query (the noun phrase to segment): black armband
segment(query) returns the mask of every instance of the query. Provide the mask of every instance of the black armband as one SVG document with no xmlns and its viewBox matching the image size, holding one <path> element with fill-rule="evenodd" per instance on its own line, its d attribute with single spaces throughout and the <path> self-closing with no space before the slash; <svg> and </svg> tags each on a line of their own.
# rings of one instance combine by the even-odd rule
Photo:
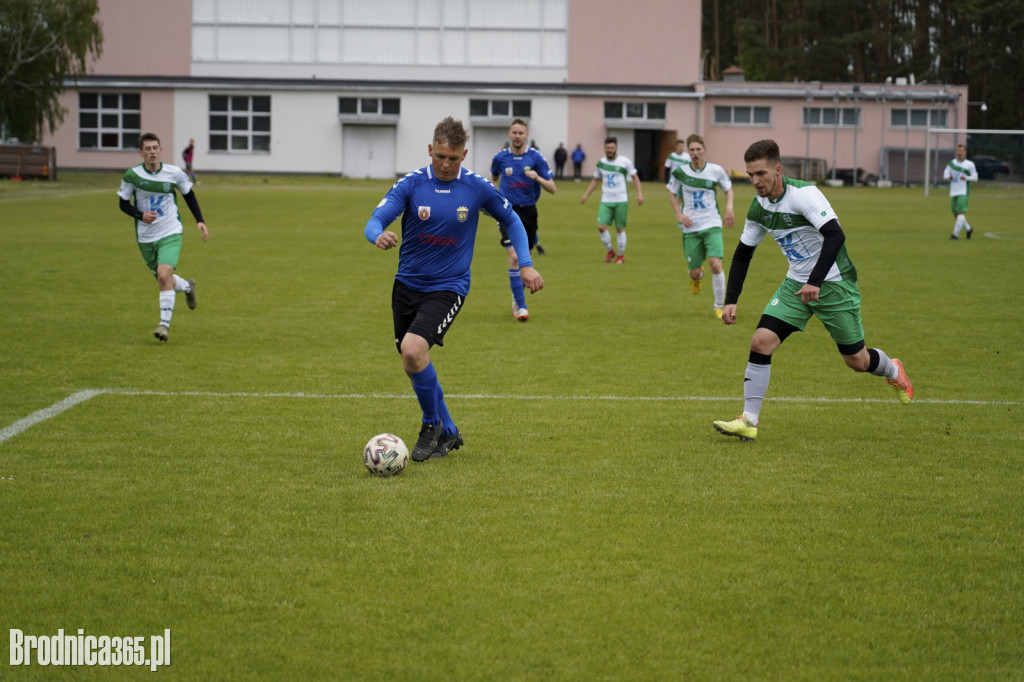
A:
<svg viewBox="0 0 1024 682">
<path fill-rule="evenodd" d="M 818 259 L 807 281 L 810 286 L 820 287 L 836 259 L 841 248 L 845 241 L 845 235 L 837 219 L 832 219 L 819 228 L 819 232 L 823 235 L 824 239 Z"/>
<path fill-rule="evenodd" d="M 736 304 L 741 293 L 752 256 L 756 247 L 739 242 L 735 250 L 730 267 L 724 305 Z"/>
<path fill-rule="evenodd" d="M 197 223 L 201 222 L 205 222 L 202 215 L 198 202 L 193 191 L 188 191 L 190 192 L 183 197 Z"/>
</svg>

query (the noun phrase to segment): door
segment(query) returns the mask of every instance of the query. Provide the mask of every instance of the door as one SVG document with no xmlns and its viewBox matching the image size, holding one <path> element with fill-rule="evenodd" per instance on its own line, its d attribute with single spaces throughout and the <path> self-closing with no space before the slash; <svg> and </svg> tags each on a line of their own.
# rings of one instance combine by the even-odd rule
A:
<svg viewBox="0 0 1024 682">
<path fill-rule="evenodd" d="M 345 124 L 343 128 L 343 149 L 342 176 L 356 178 L 393 179 L 396 175 L 396 128 L 392 126 L 378 126 Z"/>
<path fill-rule="evenodd" d="M 508 142 L 508 127 L 495 128 L 475 126 L 471 138 L 467 144 L 469 151 L 466 162 L 469 169 L 486 178 L 490 178 L 491 163 L 495 154 Z"/>
</svg>

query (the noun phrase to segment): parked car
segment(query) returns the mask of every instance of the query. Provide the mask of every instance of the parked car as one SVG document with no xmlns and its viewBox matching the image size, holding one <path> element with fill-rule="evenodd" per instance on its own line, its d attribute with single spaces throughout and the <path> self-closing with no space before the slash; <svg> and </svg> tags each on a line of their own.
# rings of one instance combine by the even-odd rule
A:
<svg viewBox="0 0 1024 682">
<path fill-rule="evenodd" d="M 985 155 L 977 155 L 979 156 L 968 157 L 975 165 L 980 179 L 994 179 L 996 174 L 1002 173 L 1007 175 L 1011 173 L 1010 167 L 1008 163 L 994 157 Z"/>
</svg>

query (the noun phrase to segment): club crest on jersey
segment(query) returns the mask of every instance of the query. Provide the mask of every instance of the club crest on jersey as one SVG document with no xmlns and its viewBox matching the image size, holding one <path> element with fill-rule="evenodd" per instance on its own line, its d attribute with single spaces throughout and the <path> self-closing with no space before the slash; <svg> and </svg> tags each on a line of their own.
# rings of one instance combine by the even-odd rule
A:
<svg viewBox="0 0 1024 682">
<path fill-rule="evenodd" d="M 163 191 L 166 193 L 171 191 L 171 184 L 169 183 L 164 183 L 163 187 Z"/>
<path fill-rule="evenodd" d="M 431 212 L 431 207 L 427 206 L 418 206 L 418 216 L 420 220 L 429 220 Z"/>
<path fill-rule="evenodd" d="M 468 219 L 469 213 L 469 207 L 461 206 L 457 208 L 457 218 L 459 222 L 464 222 Z"/>
<path fill-rule="evenodd" d="M 513 169 L 510 167 L 506 167 L 505 172 L 506 175 L 511 176 L 513 173 Z"/>
</svg>

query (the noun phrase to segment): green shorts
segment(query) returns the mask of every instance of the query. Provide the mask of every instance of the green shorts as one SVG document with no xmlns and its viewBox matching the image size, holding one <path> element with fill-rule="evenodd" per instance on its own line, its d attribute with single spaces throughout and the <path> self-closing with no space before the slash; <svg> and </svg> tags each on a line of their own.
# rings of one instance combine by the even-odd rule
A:
<svg viewBox="0 0 1024 682">
<path fill-rule="evenodd" d="M 598 225 L 606 226 L 610 226 L 614 225 L 617 229 L 625 229 L 627 224 L 628 210 L 629 202 L 621 202 L 609 203 L 603 202 L 599 204 Z"/>
<path fill-rule="evenodd" d="M 688 267 L 691 271 L 699 268 L 704 261 L 710 257 L 722 258 L 724 254 L 724 247 L 721 227 L 712 227 L 697 232 L 683 233 L 683 245 Z"/>
<path fill-rule="evenodd" d="M 148 268 L 155 277 L 158 265 L 169 265 L 176 269 L 182 245 L 182 234 L 179 233 L 162 238 L 154 242 L 137 244 Z"/>
<path fill-rule="evenodd" d="M 969 196 L 965 194 L 965 195 L 950 196 L 951 213 L 955 214 L 968 212 L 968 204 Z"/>
<path fill-rule="evenodd" d="M 844 346 L 857 344 L 865 340 L 860 311 L 861 298 L 858 285 L 854 281 L 824 282 L 821 287 L 818 301 L 804 304 L 796 293 L 804 286 L 797 281 L 787 278 L 781 284 L 764 310 L 764 314 L 780 319 L 803 331 L 809 318 L 814 315 L 821 321 L 837 345 Z"/>
</svg>

